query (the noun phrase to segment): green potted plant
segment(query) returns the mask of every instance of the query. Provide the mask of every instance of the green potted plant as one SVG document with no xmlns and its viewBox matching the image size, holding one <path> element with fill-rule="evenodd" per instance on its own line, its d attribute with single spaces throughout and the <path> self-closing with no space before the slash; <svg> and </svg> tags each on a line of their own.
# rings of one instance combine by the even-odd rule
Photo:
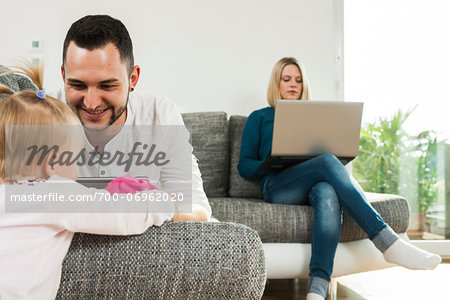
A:
<svg viewBox="0 0 450 300">
<path fill-rule="evenodd" d="M 437 173 L 437 149 L 438 143 L 435 133 L 431 131 L 424 131 L 416 136 L 409 136 L 402 127 L 414 109 L 404 113 L 400 110 L 390 118 L 381 118 L 375 122 L 364 125 L 361 130 L 360 147 L 358 155 L 353 164 L 353 174 L 360 183 L 363 189 L 368 192 L 388 193 L 402 195 L 413 202 L 417 201 L 417 205 L 413 205 L 418 212 L 416 217 L 418 225 L 414 235 L 421 237 L 425 229 L 426 214 L 431 206 L 437 201 L 438 192 L 437 185 L 438 178 Z"/>
<path fill-rule="evenodd" d="M 377 122 L 367 124 L 361 128 L 361 132 L 359 152 L 357 157 L 354 161 L 352 166 L 354 175 L 359 181 L 363 189 L 368 192 L 374 192 L 395 194 L 399 194 L 400 182 L 400 164 L 402 155 L 405 151 L 408 137 L 407 133 L 403 130 L 402 126 L 408 118 L 412 111 L 405 113 L 399 111 L 391 118 L 380 118 Z"/>
<path fill-rule="evenodd" d="M 437 181 L 438 183 L 437 168 L 437 152 L 438 142 L 434 132 L 430 131 L 423 131 L 416 137 L 415 142 L 416 140 L 415 150 L 417 157 L 417 183 L 418 195 L 419 231 L 425 231 L 426 214 L 431 206 L 437 201 L 438 194 Z"/>
</svg>

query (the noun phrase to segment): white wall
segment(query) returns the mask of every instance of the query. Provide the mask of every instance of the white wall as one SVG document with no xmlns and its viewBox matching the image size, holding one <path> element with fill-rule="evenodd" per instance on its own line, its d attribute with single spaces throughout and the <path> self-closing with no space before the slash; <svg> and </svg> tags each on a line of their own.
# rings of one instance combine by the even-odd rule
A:
<svg viewBox="0 0 450 300">
<path fill-rule="evenodd" d="M 130 0 L 117 2 L 101 0 L 79 0 L 75 1 L 59 0 L 42 0 L 33 2 L 13 1 L 1 1 L 3 31 L 0 52 L 0 63 L 10 65 L 19 57 L 30 57 L 31 39 L 40 38 L 44 41 L 45 83 L 46 89 L 56 89 L 62 85 L 60 70 L 62 46 L 66 31 L 75 20 L 87 14 L 106 13 L 122 20 L 129 30 L 134 43 L 136 64 L 141 65 L 142 73 L 137 90 L 166 95 L 176 102 L 182 111 L 225 111 L 229 114 L 247 114 L 255 109 L 266 106 L 266 89 L 271 70 L 275 62 L 283 56 L 295 56 L 303 62 L 308 72 L 314 99 L 341 99 L 342 91 L 342 65 L 336 63 L 336 55 L 340 53 L 342 16 L 340 7 L 335 6 L 344 0 L 281 0 L 277 1 L 251 0 L 231 0 L 227 1 L 201 0 L 144 1 Z"/>
</svg>

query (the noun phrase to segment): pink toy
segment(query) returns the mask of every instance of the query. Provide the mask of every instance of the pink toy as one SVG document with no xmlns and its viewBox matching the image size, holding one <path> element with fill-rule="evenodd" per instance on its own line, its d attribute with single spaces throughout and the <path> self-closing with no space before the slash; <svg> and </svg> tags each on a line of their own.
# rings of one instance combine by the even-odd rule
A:
<svg viewBox="0 0 450 300">
<path fill-rule="evenodd" d="M 118 177 L 111 181 L 105 188 L 110 194 L 121 193 L 130 193 L 134 194 L 138 191 L 147 190 L 158 190 L 158 188 L 145 179 L 144 180 L 138 179 L 128 173 L 127 175 L 122 176 Z"/>
</svg>

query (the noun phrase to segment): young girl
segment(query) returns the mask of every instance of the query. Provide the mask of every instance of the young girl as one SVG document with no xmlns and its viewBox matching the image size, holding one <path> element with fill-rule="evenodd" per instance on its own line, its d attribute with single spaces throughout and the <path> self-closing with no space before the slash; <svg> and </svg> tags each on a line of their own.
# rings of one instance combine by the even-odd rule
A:
<svg viewBox="0 0 450 300">
<path fill-rule="evenodd" d="M 358 224 L 368 235 L 375 245 L 383 254 L 386 261 L 412 269 L 433 269 L 442 261 L 439 256 L 421 250 L 402 240 L 383 220 L 367 201 L 361 188 L 346 170 L 342 164 L 334 155 L 328 154 L 322 155 L 278 172 L 271 172 L 259 170 L 260 166 L 271 152 L 275 106 L 275 101 L 279 99 L 296 100 L 310 100 L 309 91 L 305 73 L 299 62 L 294 58 L 287 57 L 278 61 L 273 69 L 268 90 L 268 102 L 270 106 L 251 113 L 244 128 L 238 169 L 241 176 L 245 178 L 257 178 L 261 179 L 260 189 L 264 199 L 268 203 L 303 205 L 310 205 L 314 207 L 314 217 L 312 233 L 312 254 L 310 265 L 309 283 L 307 290 L 307 300 L 322 300 L 326 298 L 336 250 L 339 241 L 342 224 L 342 209 L 346 210 Z"/>
<path fill-rule="evenodd" d="M 141 202 L 138 212 L 134 206 L 133 213 L 123 213 L 122 207 L 116 207 L 113 213 L 91 212 L 87 213 L 49 213 L 53 206 L 60 205 L 63 211 L 68 212 L 70 203 L 62 203 L 46 202 L 44 196 L 38 193 L 43 190 L 47 196 L 55 194 L 54 185 L 63 182 L 67 194 L 92 196 L 100 192 L 109 193 L 104 190 L 89 189 L 75 182 L 78 172 L 76 163 L 66 164 L 57 163 L 59 159 L 71 152 L 76 153 L 83 147 L 82 128 L 77 117 L 66 104 L 45 95 L 42 85 L 42 70 L 29 66 L 23 69 L 26 75 L 34 81 L 39 90 L 15 93 L 5 86 L 0 86 L 0 94 L 9 94 L 6 98 L 0 100 L 0 276 L 0 299 L 55 299 L 60 280 L 62 263 L 70 245 L 74 232 L 119 235 L 140 234 L 153 225 L 159 226 L 173 217 L 173 206 L 160 213 L 151 213 L 150 202 Z M 45 145 L 58 147 L 58 151 L 49 153 L 39 162 L 40 157 L 25 159 L 29 153 L 29 145 Z M 27 203 L 11 201 L 16 191 L 29 198 L 41 196 L 41 201 Z M 152 188 L 135 182 L 132 189 L 139 190 Z M 133 177 L 124 177 L 125 180 L 133 181 Z M 110 189 L 119 190 L 113 185 Z"/>
</svg>

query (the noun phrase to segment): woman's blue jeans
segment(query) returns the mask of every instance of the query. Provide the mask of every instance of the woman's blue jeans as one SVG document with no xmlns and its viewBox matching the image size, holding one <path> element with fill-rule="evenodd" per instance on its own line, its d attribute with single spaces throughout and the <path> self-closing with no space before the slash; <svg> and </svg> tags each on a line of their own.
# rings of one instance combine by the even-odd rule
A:
<svg viewBox="0 0 450 300">
<path fill-rule="evenodd" d="M 370 239 L 374 238 L 388 226 L 367 201 L 362 190 L 357 182 L 353 180 L 348 172 L 339 160 L 333 154 L 325 154 L 268 176 L 263 188 L 264 201 L 271 203 L 295 205 L 310 205 L 314 207 L 314 218 L 312 232 L 312 253 L 310 265 L 310 286 L 314 277 L 321 281 L 329 282 L 333 267 L 335 253 L 340 237 L 342 225 L 342 207 L 368 235 Z M 395 241 L 396 237 L 388 237 L 385 245 L 378 247 L 382 251 Z"/>
</svg>

